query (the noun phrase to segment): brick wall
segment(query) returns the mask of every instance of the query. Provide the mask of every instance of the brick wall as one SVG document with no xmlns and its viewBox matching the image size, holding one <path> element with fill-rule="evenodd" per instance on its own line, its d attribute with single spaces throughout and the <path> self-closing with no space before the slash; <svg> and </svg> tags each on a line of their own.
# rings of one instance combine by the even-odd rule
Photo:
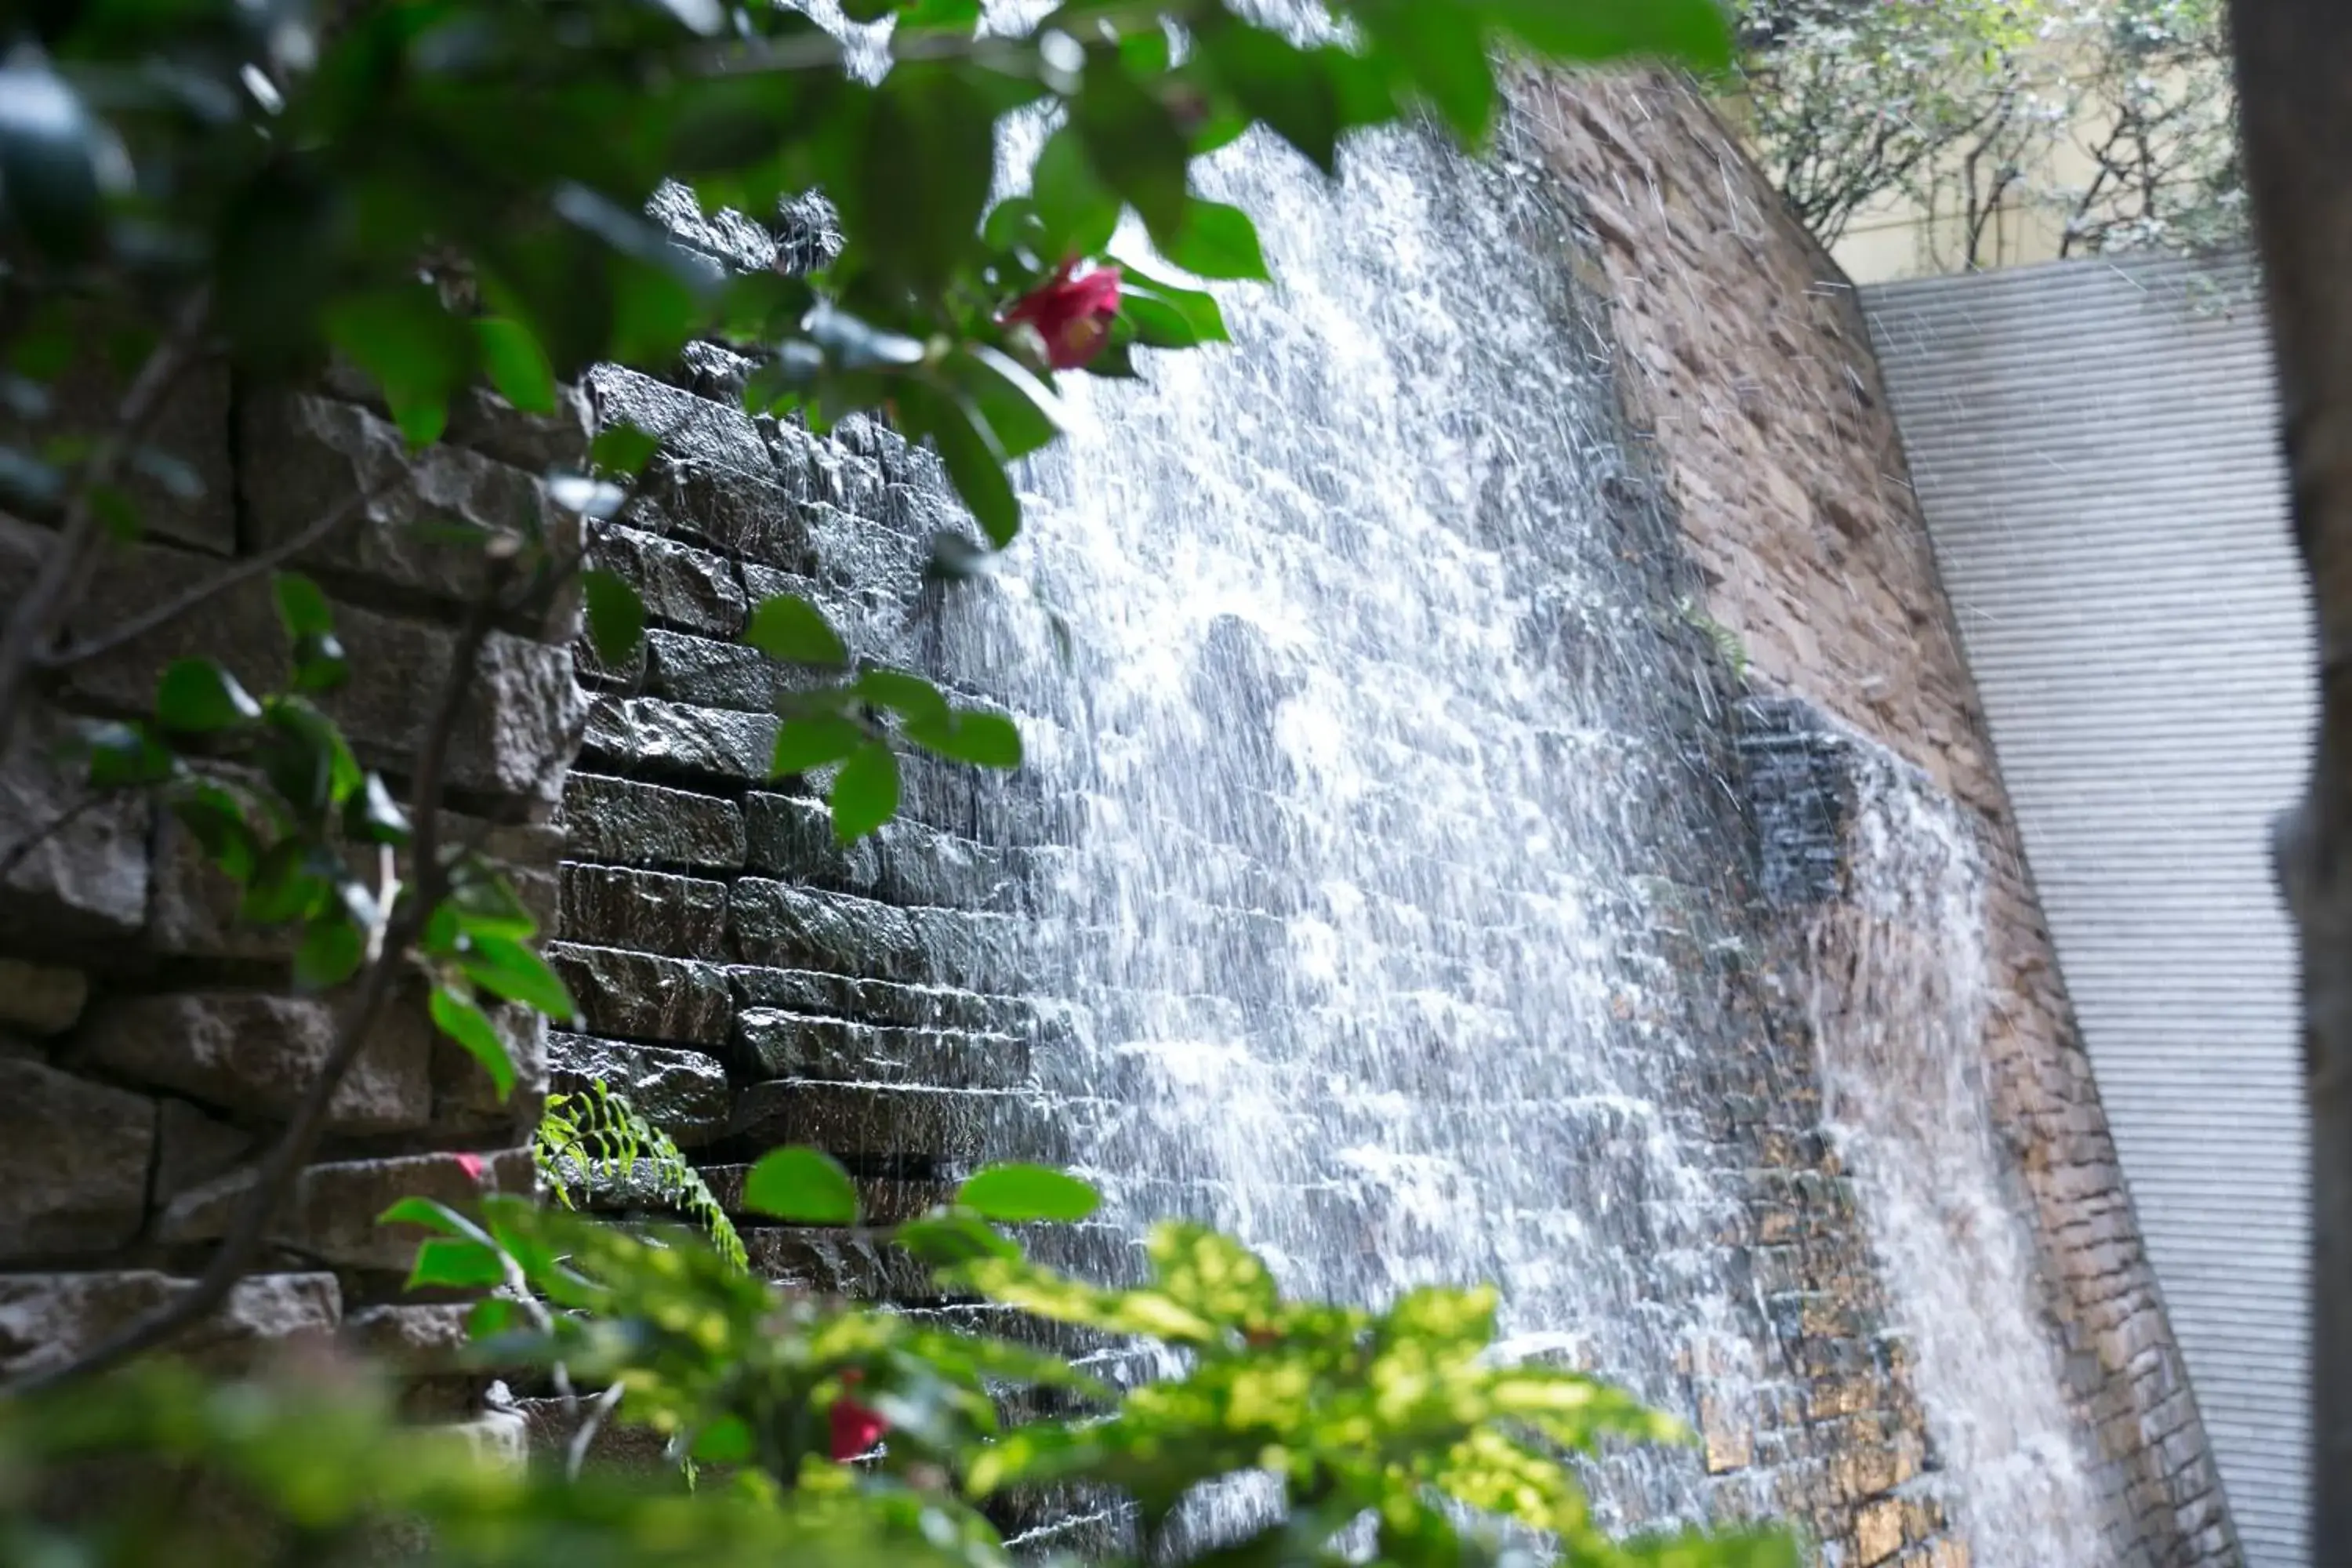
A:
<svg viewBox="0 0 2352 1568">
<path fill-rule="evenodd" d="M 1986 1048 L 2000 1121 L 2032 1205 L 2072 1388 L 2104 1459 L 2103 1484 L 2129 1524 L 2125 1562 L 2234 1563 L 2237 1550 L 2181 1361 L 2169 1330 L 2018 837 L 1852 289 L 1773 197 L 1696 94 L 1676 81 L 1635 78 L 1529 89 L 1525 100 L 1536 145 L 1579 193 L 1596 246 L 1588 271 L 1608 296 L 1631 417 L 1651 448 L 1706 584 L 1709 614 L 1737 637 L 1761 687 L 1801 695 L 1911 761 L 1979 818 L 1993 876 L 1989 905 L 1997 990 Z"/>
</svg>

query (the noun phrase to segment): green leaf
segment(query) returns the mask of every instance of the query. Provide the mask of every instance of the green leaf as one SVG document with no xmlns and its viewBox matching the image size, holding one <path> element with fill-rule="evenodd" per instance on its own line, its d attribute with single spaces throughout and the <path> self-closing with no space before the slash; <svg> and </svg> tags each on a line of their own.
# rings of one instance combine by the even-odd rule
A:
<svg viewBox="0 0 2352 1568">
<path fill-rule="evenodd" d="M 1066 415 L 1060 398 L 1033 373 L 1008 355 L 988 345 L 977 345 L 952 356 L 944 364 L 959 390 L 978 408 L 1008 459 L 1027 456 L 1052 443 L 1066 429 Z"/>
<path fill-rule="evenodd" d="M 346 802 L 344 819 L 346 834 L 360 843 L 398 846 L 407 843 L 412 836 L 411 824 L 380 775 L 372 771 L 366 773 L 363 786 Z"/>
<path fill-rule="evenodd" d="M 421 282 L 349 295 L 331 303 L 326 314 L 327 331 L 333 343 L 377 381 L 401 430 L 414 447 L 437 441 L 446 428 L 448 401 L 468 382 L 476 361 L 476 342 L 467 324 L 449 313 L 432 287 Z"/>
<path fill-rule="evenodd" d="M 1166 240 L 1181 229 L 1187 196 L 1190 144 L 1165 103 L 1120 68 L 1115 57 L 1095 52 L 1088 59 L 1081 90 L 1071 105 L 1069 127 L 1083 137 L 1088 163 L 1103 180 L 1142 216 L 1156 243 Z"/>
<path fill-rule="evenodd" d="M 955 1201 L 960 1205 L 999 1224 L 1045 1221 L 1073 1222 L 1087 1218 L 1099 1208 L 1100 1196 L 1091 1185 L 1064 1173 L 1032 1164 L 1012 1163 L 987 1168 L 967 1180 L 959 1190 Z"/>
<path fill-rule="evenodd" d="M 1492 20 L 1539 53 L 1562 60 L 1601 61 L 1638 55 L 1669 58 L 1702 71 L 1718 69 L 1731 63 L 1733 41 L 1728 7 L 1714 0 L 1479 0 Z"/>
<path fill-rule="evenodd" d="M 1004 467 L 1008 459 L 995 435 L 971 403 L 951 392 L 912 383 L 901 390 L 899 404 L 901 417 L 910 434 L 930 437 L 958 492 L 992 543 L 1002 550 L 1018 536 L 1022 510 Z"/>
<path fill-rule="evenodd" d="M 421 1242 L 405 1287 L 410 1289 L 427 1288 L 481 1289 L 501 1285 L 508 1278 L 504 1258 L 496 1247 L 478 1241 L 432 1237 Z"/>
<path fill-rule="evenodd" d="M 771 765 L 772 776 L 779 778 L 801 774 L 847 758 L 868 740 L 867 731 L 854 721 L 835 714 L 786 720 L 779 728 Z"/>
<path fill-rule="evenodd" d="M 981 77 L 948 62 L 901 62 L 891 70 L 872 96 L 861 142 L 856 150 L 854 182 L 825 184 L 842 211 L 844 229 L 861 256 L 886 276 L 927 290 L 945 282 L 974 247 L 993 180 L 995 110 L 980 89 Z"/>
<path fill-rule="evenodd" d="M 253 873 L 260 855 L 259 842 L 238 799 L 221 786 L 205 782 L 197 784 L 172 802 L 172 812 L 215 865 L 233 879 L 241 882 Z"/>
<path fill-rule="evenodd" d="M 1497 98 L 1491 64 L 1475 11 L 1455 5 L 1412 3 L 1368 8 L 1365 23 L 1465 143 L 1475 145 L 1485 140 Z M 1572 5 L 1548 0 L 1559 10 L 1570 10 L 1588 4 L 1588 0 L 1575 0 Z"/>
<path fill-rule="evenodd" d="M 643 600 L 634 585 L 612 571 L 592 568 L 582 574 L 588 630 L 596 656 L 606 667 L 622 668 L 634 657 L 644 635 L 646 616 Z"/>
<path fill-rule="evenodd" d="M 481 1227 L 442 1203 L 419 1196 L 410 1196 L 400 1200 L 376 1217 L 379 1226 L 411 1225 L 489 1246 L 490 1237 Z"/>
<path fill-rule="evenodd" d="M 1049 261 L 1096 255 L 1111 243 L 1123 206 L 1118 195 L 1099 179 L 1088 160 L 1085 141 L 1078 130 L 1066 125 L 1048 138 L 1034 166 L 1032 195 L 1034 213 L 1045 233 Z"/>
<path fill-rule="evenodd" d="M 1162 251 L 1169 261 L 1202 279 L 1270 280 L 1255 227 L 1245 213 L 1232 205 L 1194 198 L 1188 205 L 1182 226 Z"/>
<path fill-rule="evenodd" d="M 274 576 L 273 590 L 279 618 L 289 637 L 325 637 L 334 633 L 332 604 L 311 579 L 295 573 L 278 573 Z"/>
<path fill-rule="evenodd" d="M 1149 275 L 1130 262 L 1122 260 L 1121 315 L 1134 326 L 1137 342 L 1152 348 L 1191 348 L 1203 343 L 1230 342 L 1221 309 L 1213 296 L 1201 290 L 1184 288 Z"/>
<path fill-rule="evenodd" d="M 94 726 L 88 733 L 89 783 L 98 788 L 127 788 L 156 784 L 171 777 L 181 766 L 177 756 L 143 725 L 110 722 Z"/>
<path fill-rule="evenodd" d="M 932 683 L 905 672 L 876 668 L 863 672 L 851 689 L 862 700 L 898 712 L 910 729 L 920 726 L 943 726 L 952 721 L 952 714 L 945 698 Z"/>
<path fill-rule="evenodd" d="M 482 363 L 493 386 L 515 408 L 526 414 L 552 415 L 556 410 L 557 387 L 553 370 L 535 334 L 520 321 L 500 317 L 482 317 L 473 322 Z"/>
<path fill-rule="evenodd" d="M 517 1081 L 517 1071 L 506 1044 L 486 1014 L 476 1003 L 445 987 L 436 987 L 429 999 L 429 1013 L 438 1030 L 461 1045 L 491 1079 L 500 1102 L 508 1099 Z"/>
<path fill-rule="evenodd" d="M 504 999 L 529 1006 L 559 1023 L 568 1023 L 577 1017 L 577 1007 L 562 980 L 539 954 L 509 936 L 468 932 L 467 951 L 460 957 L 460 968 L 477 986 Z"/>
<path fill-rule="evenodd" d="M 1351 125 L 1387 119 L 1394 107 L 1385 100 L 1385 73 L 1359 58 L 1329 46 L 1305 50 L 1276 33 L 1228 17 L 1204 29 L 1199 44 L 1203 63 L 1247 113 L 1261 121 L 1327 174 L 1336 174 L 1339 136 Z"/>
<path fill-rule="evenodd" d="M 849 660 L 845 647 L 820 611 L 807 600 L 797 595 L 782 595 L 767 597 L 753 608 L 742 641 L 780 661 L 825 668 L 844 668 Z"/>
<path fill-rule="evenodd" d="M 221 731 L 260 718 L 263 707 L 223 668 L 210 659 L 183 658 L 169 666 L 159 681 L 155 703 L 157 721 L 166 729 L 184 733 L 203 733 Z"/>
<path fill-rule="evenodd" d="M 1012 720 L 997 713 L 967 710 L 952 714 L 946 722 L 933 726 L 908 726 L 908 737 L 927 750 L 948 759 L 982 767 L 1009 770 L 1021 766 L 1024 753 L 1019 730 Z"/>
<path fill-rule="evenodd" d="M 623 421 L 605 427 L 594 437 L 590 451 L 592 465 L 601 472 L 626 477 L 637 475 L 659 450 L 658 437 Z"/>
<path fill-rule="evenodd" d="M 896 814 L 901 795 L 897 757 L 886 743 L 877 741 L 866 743 L 845 763 L 834 781 L 829 803 L 837 841 L 849 845 L 878 829 Z"/>
<path fill-rule="evenodd" d="M 339 639 L 331 633 L 301 636 L 296 639 L 291 659 L 291 687 L 297 691 L 314 694 L 333 691 L 347 682 L 350 673 L 350 659 Z"/>
<path fill-rule="evenodd" d="M 82 261 L 98 250 L 104 235 L 104 195 L 122 182 L 124 162 L 120 145 L 102 121 L 89 113 L 79 93 L 44 60 L 37 47 L 20 49 L 0 74 L 0 195 L 6 218 L 51 258 L 69 264 Z"/>
<path fill-rule="evenodd" d="M 306 991 L 326 990 L 345 982 L 357 971 L 365 958 L 366 933 L 359 925 L 340 912 L 307 921 L 294 961 L 293 973 L 296 988 Z"/>
<path fill-rule="evenodd" d="M 859 1205 L 854 1184 L 844 1168 L 832 1157 L 812 1147 L 790 1146 L 772 1150 L 758 1160 L 745 1177 L 741 1202 L 747 1209 L 802 1225 L 855 1225 L 859 1217 Z"/>
</svg>

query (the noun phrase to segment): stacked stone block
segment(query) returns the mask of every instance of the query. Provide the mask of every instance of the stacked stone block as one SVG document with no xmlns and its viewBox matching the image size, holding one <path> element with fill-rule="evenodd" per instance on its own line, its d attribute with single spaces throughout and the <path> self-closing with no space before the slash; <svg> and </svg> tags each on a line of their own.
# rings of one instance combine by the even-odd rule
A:
<svg viewBox="0 0 2352 1568">
<path fill-rule="evenodd" d="M 156 437 L 205 482 L 197 501 L 144 493 L 147 528 L 138 543 L 110 545 L 88 595 L 68 618 L 63 641 L 106 649 L 50 674 L 0 766 L 0 1379 L 49 1366 L 163 1306 L 202 1269 L 247 1189 L 252 1172 L 335 1043 L 347 994 L 303 994 L 291 984 L 292 932 L 240 923 L 236 889 L 143 792 L 93 793 L 61 749 L 86 722 L 150 712 L 158 673 L 181 657 L 216 658 L 253 691 L 282 689 L 289 658 L 267 572 L 253 572 L 191 613 L 150 627 L 142 618 L 341 510 L 351 519 L 285 563 L 316 579 L 332 599 L 352 679 L 324 700 L 360 758 L 404 794 L 418 742 L 482 576 L 481 552 L 419 525 L 455 522 L 537 531 L 561 556 L 577 556 L 577 521 L 551 505 L 539 478 L 551 464 L 585 460 L 586 403 L 572 394 L 558 419 L 526 418 L 484 394 L 457 410 L 451 445 L 412 455 L 384 411 L 341 376 L 303 394 L 245 387 L 213 367 L 189 378 Z M 330 1109 L 324 1144 L 285 1206 L 257 1273 L 182 1344 L 215 1365 L 241 1366 L 273 1341 L 346 1333 L 426 1369 L 450 1347 L 456 1309 L 406 1300 L 400 1287 L 416 1237 L 373 1223 L 396 1199 L 532 1188 L 528 1142 L 544 1088 L 542 1030 L 520 1013 L 500 1019 L 521 1068 L 520 1091 L 501 1104 L 480 1068 L 429 1025 L 420 984 L 401 984 Z M 558 837 L 549 824 L 587 706 L 569 668 L 575 612 L 561 602 L 514 616 L 490 633 L 447 767 L 445 833 L 477 836 L 544 921 L 555 916 Z M 0 596 L 18 604 L 55 536 L 16 518 L 0 518 Z M 471 1397 L 464 1385 L 425 1382 L 419 1399 L 452 1415 Z"/>
<path fill-rule="evenodd" d="M 739 641 L 751 610 L 769 595 L 796 594 L 824 608 L 855 658 L 924 673 L 961 703 L 1004 710 L 1002 658 L 1015 607 L 984 582 L 942 585 L 928 574 L 935 535 L 970 531 L 934 457 L 862 420 L 822 439 L 793 423 L 745 415 L 735 394 L 749 365 L 716 344 L 692 348 L 667 381 L 609 367 L 590 377 L 599 425 L 631 424 L 661 441 L 633 505 L 590 540 L 590 558 L 638 586 L 650 619 L 645 644 L 626 668 L 606 668 L 583 645 L 579 670 L 593 694 L 581 763 L 564 789 L 557 941 L 548 951 L 583 1011 L 578 1029 L 551 1036 L 550 1060 L 558 1087 L 602 1082 L 671 1135 L 732 1209 L 747 1162 L 781 1142 L 815 1143 L 844 1161 L 859 1181 L 869 1226 L 887 1226 L 938 1201 L 1024 1116 L 1034 1049 L 1051 1034 L 1051 1006 L 1024 998 L 1024 922 L 1031 851 L 1066 826 L 1070 806 L 1039 795 L 1034 781 L 906 756 L 901 816 L 875 837 L 845 848 L 835 841 L 819 779 L 772 775 L 775 732 L 796 685 L 816 678 L 770 659 Z M 908 1301 L 933 1294 L 920 1272 L 879 1247 L 873 1231 L 828 1232 L 765 1226 L 738 1215 L 755 1264 L 772 1276 Z M 703 217 L 681 201 L 658 208 L 680 242 L 732 268 L 766 268 L 824 247 L 802 226 Z M 1052 743 L 1051 714 L 1017 716 L 1031 748 Z"/>
</svg>

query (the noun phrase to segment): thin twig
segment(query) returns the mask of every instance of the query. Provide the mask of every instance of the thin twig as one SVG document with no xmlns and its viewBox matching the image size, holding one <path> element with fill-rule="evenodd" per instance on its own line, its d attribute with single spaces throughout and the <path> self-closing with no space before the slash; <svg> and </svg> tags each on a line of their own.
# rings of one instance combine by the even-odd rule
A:
<svg viewBox="0 0 2352 1568">
<path fill-rule="evenodd" d="M 118 406 L 113 427 L 90 454 L 79 477 L 57 540 L 44 555 L 37 574 L 0 629 L 0 744 L 13 735 L 26 681 L 47 639 L 85 594 L 98 558 L 103 529 L 96 500 L 162 410 L 164 400 L 192 360 L 209 317 L 212 296 L 207 287 L 196 289 L 140 370 Z"/>
<path fill-rule="evenodd" d="M 446 886 L 437 816 L 451 744 L 511 561 L 509 555 L 492 553 L 489 583 L 475 605 L 455 647 L 448 673 L 419 750 L 412 809 L 415 887 L 383 935 L 376 960 L 366 966 L 332 1049 L 262 1166 L 229 1233 L 194 1287 L 158 1311 L 59 1366 L 29 1375 L 6 1388 L 6 1394 L 30 1394 L 88 1378 L 165 1343 L 219 1308 L 246 1276 L 263 1248 L 286 1198 L 322 1136 L 333 1097 L 369 1041 L 379 1015 Z"/>
<path fill-rule="evenodd" d="M 0 857 L 0 882 L 5 882 L 15 875 L 34 852 L 110 797 L 93 794 L 79 801 L 45 825 L 15 845 Z"/>
<path fill-rule="evenodd" d="M 353 519 L 387 488 L 381 482 L 353 494 L 296 534 L 252 556 L 241 560 L 185 594 L 131 618 L 118 626 L 36 659 L 45 668 L 61 668 L 102 657 L 159 629 L 320 543 Z"/>
<path fill-rule="evenodd" d="M 623 1396 L 625 1385 L 616 1381 L 608 1386 L 598 1397 L 571 1439 L 566 1455 L 566 1478 L 575 1483 L 579 1479 L 593 1444 L 602 1426 Z"/>
</svg>

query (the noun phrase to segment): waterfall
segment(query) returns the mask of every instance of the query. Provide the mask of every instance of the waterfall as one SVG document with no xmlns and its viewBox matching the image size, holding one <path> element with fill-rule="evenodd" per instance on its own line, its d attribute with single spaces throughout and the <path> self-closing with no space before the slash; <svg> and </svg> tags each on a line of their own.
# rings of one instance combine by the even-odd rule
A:
<svg viewBox="0 0 2352 1568">
<path fill-rule="evenodd" d="M 1070 1019 L 1038 1051 L 1029 1106 L 997 1138 L 1001 1152 L 1064 1160 L 1105 1193 L 1098 1266 L 1132 1268 L 1131 1238 L 1161 1217 L 1207 1219 L 1264 1252 L 1289 1290 L 1377 1303 L 1422 1282 L 1497 1283 L 1506 1336 L 1606 1376 L 1704 1427 L 1701 1447 L 1612 1455 L 1593 1468 L 1596 1516 L 1616 1530 L 1855 1506 L 1832 1481 L 1835 1424 L 1814 1429 L 1810 1380 L 1748 1264 L 1758 1210 L 1755 1134 L 1725 1131 L 1727 1101 L 1786 1079 L 1780 1043 L 1736 996 L 1761 993 L 1722 661 L 1686 612 L 1698 588 L 1622 416 L 1608 338 L 1570 276 L 1576 239 L 1559 192 L 1507 131 L 1496 153 L 1475 160 L 1413 129 L 1356 140 L 1337 186 L 1255 133 L 1211 163 L 1201 187 L 1257 215 L 1277 286 L 1222 289 L 1233 347 L 1139 358 L 1146 384 L 1074 386 L 1077 428 L 1021 474 L 1029 521 L 1008 590 L 951 615 L 953 635 L 1015 669 L 1041 844 L 1026 844 L 1033 988 Z M 1938 862 L 1913 844 L 1927 804 L 1874 797 L 1854 906 L 1823 918 L 1809 981 L 1839 1153 L 1853 1172 L 1943 1468 L 1886 1499 L 1901 1542 L 1941 1540 L 1935 1501 L 1969 1520 L 1979 1565 L 2094 1568 L 2105 1560 L 2035 1300 L 2030 1249 L 2002 1195 L 1975 1058 L 1984 1002 L 1983 934 L 1963 835 L 1947 822 Z M 1210 1501 L 1195 1526 L 1231 1533 L 1264 1502 L 1245 1486 Z M 1016 127 L 1006 167 L 1016 181 L 1038 132 Z M 1773 1136 L 1819 1144 L 1810 1119 Z"/>
<path fill-rule="evenodd" d="M 1940 1464 L 1941 1498 L 1969 1540 L 1975 1568 L 2035 1568 L 2103 1562 L 2097 1499 L 2088 1480 L 2040 1309 L 2030 1238 L 2003 1181 L 1981 1062 L 1989 989 L 1983 868 L 1976 840 L 1956 809 L 1909 770 L 1874 757 L 1854 770 L 1846 899 L 1825 906 L 1809 931 L 1808 999 L 1822 1060 L 1825 1117 L 1855 1185 Z"/>
<path fill-rule="evenodd" d="M 1675 801 L 1717 786 L 1683 763 L 1665 709 L 1703 700 L 1697 654 L 1658 631 L 1670 531 L 1628 474 L 1607 354 L 1564 285 L 1569 225 L 1536 174 L 1507 157 L 1475 163 L 1415 132 L 1358 142 L 1336 191 L 1287 150 L 1253 140 L 1216 162 L 1210 193 L 1257 214 L 1279 287 L 1223 289 L 1234 348 L 1148 358 L 1148 389 L 1094 388 L 1082 431 L 1029 474 L 1031 530 L 1020 563 L 1037 593 L 1069 616 L 1076 668 L 1035 660 L 1080 710 L 1035 747 L 1050 783 L 1079 796 L 1071 847 L 1045 856 L 1036 972 L 1081 1005 L 1076 1041 L 1042 1064 L 1047 1112 L 1121 1226 L 1191 1215 L 1230 1227 L 1266 1254 L 1290 1289 L 1374 1301 L 1425 1281 L 1499 1283 L 1507 1333 L 1526 1334 L 1683 1411 L 1691 1368 L 1706 1367 L 1714 1398 L 1737 1405 L 1755 1355 L 1717 1241 L 1737 1201 L 1675 1084 L 1715 1043 L 1688 1025 L 1659 932 L 1679 931 L 1671 870 L 1696 863 Z M 1623 1460 L 1598 1500 L 1619 1525 L 1697 1519 L 1707 1510 L 1700 1465 L 1678 1451 Z"/>
</svg>

